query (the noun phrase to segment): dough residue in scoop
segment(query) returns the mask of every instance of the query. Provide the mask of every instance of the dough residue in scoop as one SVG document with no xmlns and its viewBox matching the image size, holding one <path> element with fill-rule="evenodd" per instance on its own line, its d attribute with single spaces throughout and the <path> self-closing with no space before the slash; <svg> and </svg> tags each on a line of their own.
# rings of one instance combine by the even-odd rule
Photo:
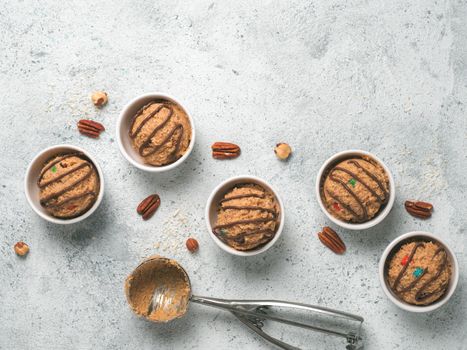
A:
<svg viewBox="0 0 467 350">
<path fill-rule="evenodd" d="M 167 322 L 184 315 L 187 311 L 189 299 L 191 295 L 191 289 L 189 279 L 186 273 L 176 261 L 169 259 L 156 256 L 149 258 L 141 263 L 126 280 L 125 285 L 126 296 L 132 310 L 137 314 L 155 322 Z"/>
</svg>

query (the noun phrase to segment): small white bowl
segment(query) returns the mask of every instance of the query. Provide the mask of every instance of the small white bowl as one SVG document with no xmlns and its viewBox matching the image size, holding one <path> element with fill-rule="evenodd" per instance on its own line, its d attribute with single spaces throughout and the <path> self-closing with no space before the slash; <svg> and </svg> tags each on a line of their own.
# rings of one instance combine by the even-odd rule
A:
<svg viewBox="0 0 467 350">
<path fill-rule="evenodd" d="M 360 150 L 348 150 L 337 153 L 324 162 L 317 174 L 315 190 L 318 202 L 322 210 L 331 221 L 337 225 L 346 229 L 353 230 L 362 230 L 370 228 L 381 222 L 388 215 L 392 208 L 395 200 L 395 186 L 392 174 L 387 166 L 377 157 L 369 152 Z M 323 178 L 323 174 L 332 166 L 346 159 L 351 158 L 355 156 L 367 156 L 378 162 L 383 168 L 387 174 L 389 179 L 389 199 L 385 207 L 370 220 L 363 223 L 351 223 L 340 220 L 329 213 L 324 204 L 321 195 L 321 190 Z"/>
<path fill-rule="evenodd" d="M 27 168 L 25 179 L 25 192 L 28 202 L 32 208 L 39 216 L 48 221 L 57 224 L 73 224 L 83 220 L 90 216 L 99 206 L 102 200 L 104 192 L 104 179 L 102 171 L 98 163 L 88 152 L 81 148 L 76 146 L 65 144 L 60 145 L 56 145 L 45 149 L 35 156 Z M 92 207 L 87 211 L 78 217 L 70 219 L 65 219 L 57 218 L 49 214 L 40 204 L 40 191 L 37 182 L 44 164 L 47 160 L 56 155 L 68 152 L 81 152 L 92 162 L 96 169 L 100 180 L 100 187 L 98 196 Z"/>
<path fill-rule="evenodd" d="M 414 231 L 402 235 L 392 241 L 384 251 L 379 262 L 379 276 L 381 287 L 386 295 L 395 305 L 404 310 L 416 313 L 420 313 L 429 312 L 437 309 L 444 305 L 452 296 L 457 286 L 459 278 L 459 270 L 457 258 L 449 246 L 442 240 L 431 233 L 420 231 Z M 386 263 L 394 250 L 401 246 L 403 243 L 412 241 L 418 239 L 418 238 L 425 241 L 432 241 L 440 243 L 446 250 L 447 254 L 452 266 L 452 276 L 446 293 L 437 301 L 432 304 L 425 306 L 412 305 L 405 302 L 395 296 L 388 285 L 386 278 Z"/>
<path fill-rule="evenodd" d="M 208 230 L 211 237 L 218 246 L 225 251 L 234 255 L 241 256 L 253 256 L 264 252 L 271 248 L 279 238 L 282 232 L 284 225 L 285 212 L 283 203 L 277 192 L 272 187 L 269 183 L 264 180 L 254 176 L 243 175 L 230 178 L 224 181 L 215 188 L 208 199 L 205 211 L 205 218 Z M 264 245 L 256 249 L 249 251 L 240 251 L 233 248 L 221 241 L 213 232 L 213 228 L 217 219 L 218 206 L 220 201 L 227 191 L 231 189 L 236 185 L 252 183 L 259 185 L 272 193 L 279 204 L 280 211 L 279 216 L 279 226 L 272 240 L 268 242 Z"/>
<path fill-rule="evenodd" d="M 173 97 L 163 93 L 156 92 L 141 95 L 130 101 L 124 108 L 120 114 L 117 122 L 116 135 L 120 151 L 125 158 L 133 165 L 138 168 L 145 171 L 155 173 L 167 171 L 176 167 L 186 160 L 190 154 L 194 146 L 195 140 L 195 126 L 191 115 L 182 103 Z M 129 134 L 132 119 L 139 109 L 155 99 L 161 99 L 169 101 L 179 105 L 187 114 L 191 127 L 191 138 L 189 146 L 183 156 L 173 163 L 163 166 L 154 166 L 144 163 L 143 159 L 133 147 Z"/>
</svg>

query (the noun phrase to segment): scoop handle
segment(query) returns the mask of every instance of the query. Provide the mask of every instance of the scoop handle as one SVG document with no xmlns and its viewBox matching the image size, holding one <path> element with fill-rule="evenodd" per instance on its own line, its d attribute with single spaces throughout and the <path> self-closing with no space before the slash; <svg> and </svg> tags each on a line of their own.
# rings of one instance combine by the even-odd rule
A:
<svg viewBox="0 0 467 350">
<path fill-rule="evenodd" d="M 299 350 L 297 348 L 285 343 L 278 339 L 274 338 L 262 331 L 263 323 L 264 320 L 269 320 L 293 326 L 320 332 L 330 335 L 342 337 L 346 339 L 348 343 L 348 349 L 358 349 L 360 346 L 361 336 L 352 332 L 342 332 L 292 320 L 292 319 L 267 314 L 267 309 L 275 307 L 294 309 L 304 311 L 308 311 L 316 313 L 345 319 L 357 322 L 360 327 L 364 319 L 360 316 L 319 306 L 284 301 L 266 300 L 233 300 L 205 297 L 201 297 L 192 295 L 190 300 L 193 302 L 230 311 L 242 322 L 258 334 L 267 340 L 284 349 L 291 350 Z"/>
</svg>

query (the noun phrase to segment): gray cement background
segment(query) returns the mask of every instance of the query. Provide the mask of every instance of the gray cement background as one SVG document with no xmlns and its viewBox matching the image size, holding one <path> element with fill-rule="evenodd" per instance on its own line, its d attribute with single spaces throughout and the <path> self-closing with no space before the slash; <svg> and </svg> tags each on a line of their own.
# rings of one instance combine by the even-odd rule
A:
<svg viewBox="0 0 467 350">
<path fill-rule="evenodd" d="M 271 348 L 228 315 L 193 304 L 186 318 L 161 327 L 136 318 L 128 309 L 123 292 L 123 279 L 144 257 L 156 253 L 177 259 L 189 271 L 196 294 L 232 298 L 271 298 L 293 300 L 343 309 L 365 316 L 364 330 L 367 349 L 467 349 L 466 255 L 466 203 L 467 3 L 463 1 L 405 0 L 383 1 L 213 1 L 2 1 L 0 5 L 0 231 L 0 349 L 266 349 Z M 323 161 L 334 152 L 356 147 L 376 153 L 393 171 L 397 188 L 396 204 L 385 222 L 365 232 L 339 231 L 349 248 L 345 256 L 336 256 L 321 246 L 315 235 L 327 222 L 314 197 L 314 178 Z M 432 314 L 416 315 L 399 310 L 387 300 L 378 283 L 377 262 L 385 246 L 398 235 L 416 229 L 431 231 L 446 240 L 456 251 L 461 268 L 461 280 L 456 294 L 444 308 Z M 210 240 L 204 224 L 204 205 L 211 190 L 224 178 L 244 173 L 261 176 L 277 187 L 286 205 L 286 227 L 281 239 L 267 254 L 247 259 L 228 256 Z M 23 191 L 23 178 L 28 163 L 39 150 L 57 143 L 69 143 L 84 147 L 98 158 L 105 174 L 106 192 L 101 208 L 89 219 L 70 228 L 44 223 L 28 206 Z M 165 91 L 183 100 L 197 122 L 197 143 L 189 161 L 173 172 L 161 175 L 146 174 L 129 165 L 119 153 L 115 138 L 115 121 L 124 104 L 137 95 L 149 91 Z M 227 139 L 241 145 L 243 152 L 238 160 L 223 162 L 210 159 L 210 143 Z M 404 199 L 425 199 L 435 204 L 435 216 L 426 222 L 410 217 L 403 208 Z M 156 191 L 163 203 L 151 221 L 143 222 L 134 211 L 141 198 Z M 74 124 L 81 118 L 96 119 L 108 128 L 98 141 L 79 136 Z M 295 151 L 289 163 L 277 162 L 272 150 L 276 142 L 289 142 Z M 96 88 L 109 92 L 110 102 L 106 108 L 96 111 L 88 97 Z M 26 241 L 32 249 L 26 260 L 16 257 L 11 248 L 18 239 Z M 189 255 L 184 248 L 184 240 L 193 234 L 201 242 L 199 254 Z M 342 348 L 329 341 L 309 345 L 313 348 Z M 300 336 L 295 344 L 306 345 Z"/>
</svg>

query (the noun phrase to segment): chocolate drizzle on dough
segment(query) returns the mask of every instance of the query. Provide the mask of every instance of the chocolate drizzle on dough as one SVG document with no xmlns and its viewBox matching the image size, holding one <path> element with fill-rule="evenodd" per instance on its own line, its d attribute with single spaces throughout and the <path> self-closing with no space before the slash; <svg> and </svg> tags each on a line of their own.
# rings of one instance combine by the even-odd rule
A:
<svg viewBox="0 0 467 350">
<path fill-rule="evenodd" d="M 219 225 L 215 226 L 214 230 L 222 229 L 227 228 L 238 225 L 243 224 L 262 223 L 263 223 L 275 220 L 275 217 L 271 217 L 269 218 L 260 218 L 256 219 L 240 220 L 232 222 L 227 224 Z"/>
<path fill-rule="evenodd" d="M 138 153 L 143 157 L 149 156 L 159 151 L 169 141 L 178 130 L 178 136 L 177 136 L 174 149 L 170 152 L 169 158 L 171 158 L 178 152 L 184 131 L 183 125 L 179 123 L 175 124 L 174 126 L 159 144 L 153 144 L 153 139 L 159 130 L 161 130 L 171 119 L 174 113 L 173 107 L 168 104 L 158 101 L 153 101 L 141 108 L 134 116 L 131 124 L 129 134 L 130 138 L 135 139 L 144 127 L 152 118 L 156 118 L 163 109 L 167 109 L 169 112 L 162 122 L 155 127 L 144 140 L 138 149 Z M 133 132 L 134 125 L 138 117 L 141 116 L 144 110 L 157 103 L 162 103 L 157 108 L 144 118 L 137 128 Z"/>
<path fill-rule="evenodd" d="M 354 165 L 361 170 L 374 181 L 375 181 L 382 192 L 384 196 L 383 200 L 372 191 L 374 194 L 382 204 L 388 203 L 387 202 L 389 198 L 389 193 L 388 191 L 378 178 L 373 174 L 363 167 L 355 160 L 350 160 L 347 162 Z M 363 182 L 361 182 L 368 190 L 369 186 Z"/>
<path fill-rule="evenodd" d="M 65 172 L 59 176 L 53 178 L 48 181 L 40 182 L 39 185 L 40 188 L 44 188 L 49 185 L 65 177 L 81 169 L 86 167 L 90 167 L 89 163 L 83 163 L 78 166 Z"/>
<path fill-rule="evenodd" d="M 264 238 L 268 240 L 272 238 L 276 231 L 269 229 L 254 229 L 238 233 L 235 237 L 227 237 L 223 232 L 224 229 L 233 227 L 238 225 L 253 224 L 258 224 L 265 223 L 277 220 L 278 214 L 274 209 L 258 206 L 243 206 L 225 205 L 220 208 L 224 210 L 253 210 L 265 212 L 269 214 L 267 218 L 248 219 L 235 221 L 220 225 L 215 226 L 212 231 L 218 237 L 224 242 L 228 244 L 229 238 L 240 244 L 245 243 L 245 238 L 260 234 L 264 234 Z M 233 196 L 222 199 L 219 203 L 221 204 L 232 200 L 248 198 L 258 198 L 263 199 L 265 197 L 264 191 L 262 194 L 256 193 L 246 194 Z"/>
<path fill-rule="evenodd" d="M 88 191 L 86 192 L 78 195 L 72 196 L 61 202 L 56 204 L 51 204 L 47 205 L 48 208 L 52 208 L 55 209 L 59 208 L 68 203 L 75 200 L 83 198 L 87 196 L 90 196 L 95 197 L 96 195 L 97 194 L 93 191 Z"/>
<path fill-rule="evenodd" d="M 247 210 L 253 210 L 264 211 L 272 214 L 274 219 L 275 219 L 276 215 L 276 211 L 272 209 L 268 208 L 259 207 L 253 206 L 223 206 L 222 208 L 226 210 L 228 209 Z"/>
<path fill-rule="evenodd" d="M 332 169 L 329 174 L 329 179 L 335 183 L 338 183 L 357 203 L 361 209 L 361 214 L 357 213 L 350 205 L 346 203 L 338 196 L 328 191 L 325 193 L 342 207 L 348 211 L 357 221 L 362 222 L 367 221 L 369 217 L 365 203 L 358 196 L 353 189 L 349 187 L 346 182 L 335 174 L 336 171 L 344 172 L 356 180 L 382 205 L 386 204 L 389 198 L 389 192 L 380 180 L 373 174 L 366 169 L 356 160 L 348 160 L 347 163 L 353 165 L 364 173 L 376 183 L 382 194 L 381 196 L 374 190 L 373 190 L 369 184 L 363 181 L 362 177 L 350 170 L 337 166 Z"/>
<path fill-rule="evenodd" d="M 251 232 L 242 232 L 232 239 L 236 242 L 241 244 L 245 242 L 245 238 L 251 236 L 259 234 L 264 234 L 265 238 L 269 239 L 273 237 L 275 232 L 273 230 L 269 229 L 261 229 L 263 230 L 259 230 Z M 218 237 L 223 241 L 228 244 L 228 239 L 223 235 L 219 235 Z"/>
<path fill-rule="evenodd" d="M 331 180 L 340 184 L 341 184 L 344 189 L 354 198 L 361 208 L 363 213 L 362 215 L 358 215 L 350 206 L 348 206 L 341 200 L 336 196 L 331 196 L 334 200 L 347 209 L 356 217 L 361 221 L 364 221 L 368 219 L 368 214 L 365 206 L 363 203 L 353 191 L 348 187 L 346 183 L 339 178 L 334 176 L 332 171 L 329 177 L 330 179 Z M 336 170 L 340 170 L 340 168 L 335 168 L 333 171 Z"/>
<path fill-rule="evenodd" d="M 431 258 L 432 261 L 438 254 L 443 254 L 442 260 L 433 276 L 422 284 L 415 295 L 415 300 L 419 302 L 432 296 L 439 293 L 444 293 L 448 285 L 448 282 L 442 285 L 434 291 L 428 292 L 426 291 L 441 275 L 448 266 L 448 259 L 446 251 L 443 247 L 439 247 Z M 418 242 L 412 249 L 407 261 L 397 276 L 393 284 L 392 288 L 395 293 L 399 295 L 413 290 L 424 276 L 428 273 L 428 268 L 425 268 L 421 274 L 419 275 L 405 287 L 400 287 L 400 283 L 416 253 L 418 249 L 426 245 L 422 242 Z"/>
<path fill-rule="evenodd" d="M 257 194 L 251 193 L 253 194 L 248 194 L 233 196 L 226 198 L 223 199 L 219 202 L 222 203 L 228 201 L 230 201 L 236 199 L 240 199 L 250 197 L 257 198 L 261 198 L 261 199 L 265 197 L 264 194 Z"/>
<path fill-rule="evenodd" d="M 59 191 L 52 193 L 44 198 L 41 198 L 40 203 L 44 208 L 51 209 L 58 209 L 71 202 L 88 196 L 97 197 L 97 193 L 93 191 L 87 191 L 67 198 L 59 202 L 56 200 L 61 196 L 72 190 L 91 176 L 94 171 L 92 164 L 82 153 L 72 153 L 57 157 L 47 165 L 41 172 L 38 181 L 38 185 L 41 190 L 47 187 L 55 184 L 67 176 L 69 176 L 82 169 L 89 168 L 84 175 L 74 181 Z M 86 161 L 70 169 L 61 174 L 46 181 L 43 181 L 44 175 L 55 166 L 63 161 L 72 157 L 76 157 Z M 75 213 L 74 216 L 77 216 L 90 208 L 88 207 L 80 211 L 79 213 Z M 91 201 L 90 206 L 95 202 Z"/>
<path fill-rule="evenodd" d="M 352 161 L 349 161 L 350 164 L 354 164 L 355 165 L 361 169 L 370 177 L 375 180 L 376 184 L 377 183 L 384 195 L 383 199 L 366 183 L 356 174 L 351 171 L 341 167 L 335 167 L 334 170 L 338 170 L 346 173 L 356 180 L 366 188 L 377 200 L 380 204 L 384 204 L 387 202 L 388 198 L 387 192 L 384 187 L 375 176 L 367 171 L 356 162 Z"/>
<path fill-rule="evenodd" d="M 393 287 L 392 285 L 393 290 L 397 292 L 398 290 L 397 288 L 401 280 L 409 266 L 410 262 L 412 261 L 417 249 L 424 246 L 424 242 L 418 242 L 420 243 L 416 243 L 408 257 L 407 261 L 399 273 L 394 282 Z"/>
<path fill-rule="evenodd" d="M 41 172 L 39 177 L 38 182 L 39 187 L 41 187 L 41 182 L 42 178 L 46 172 L 50 169 L 55 165 L 66 159 L 76 156 L 81 158 L 83 155 L 80 153 L 71 153 L 61 156 L 59 156 L 53 161 L 48 164 L 47 167 L 44 167 Z"/>
<path fill-rule="evenodd" d="M 435 294 L 440 293 L 444 293 L 449 283 L 445 283 L 436 290 L 431 292 L 424 292 L 428 287 L 439 278 L 442 272 L 446 269 L 448 265 L 448 261 L 447 254 L 444 248 L 440 247 L 435 253 L 432 258 L 433 260 L 438 254 L 442 253 L 443 255 L 442 260 L 438 268 L 433 277 L 432 277 L 422 285 L 418 291 L 415 296 L 416 300 L 419 301 L 423 300 Z"/>
</svg>

